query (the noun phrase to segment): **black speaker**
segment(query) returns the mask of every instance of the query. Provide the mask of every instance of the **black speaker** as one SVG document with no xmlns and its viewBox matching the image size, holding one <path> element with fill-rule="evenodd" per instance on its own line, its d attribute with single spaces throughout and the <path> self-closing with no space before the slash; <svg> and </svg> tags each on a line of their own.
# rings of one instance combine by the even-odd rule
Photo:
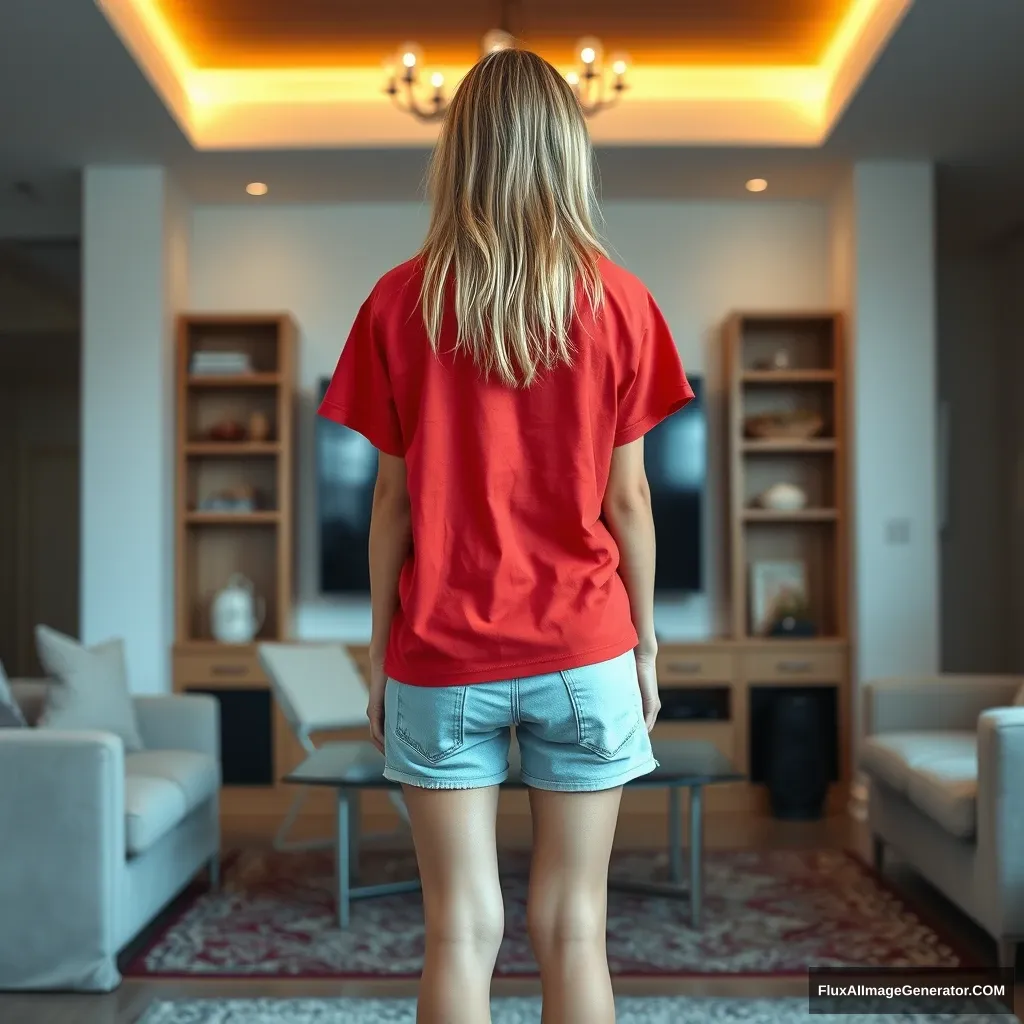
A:
<svg viewBox="0 0 1024 1024">
<path fill-rule="evenodd" d="M 775 818 L 791 820 L 815 820 L 821 818 L 830 776 L 827 752 L 824 740 L 818 700 L 810 693 L 789 692 L 777 695 L 772 706 L 772 733 L 767 778 L 772 812 Z"/>
<path fill-rule="evenodd" d="M 217 699 L 220 705 L 220 736 L 222 783 L 227 786 L 272 786 L 275 782 L 273 751 L 273 708 L 271 692 L 268 688 L 220 688 L 212 687 L 189 687 L 187 692 L 207 694 Z"/>
</svg>

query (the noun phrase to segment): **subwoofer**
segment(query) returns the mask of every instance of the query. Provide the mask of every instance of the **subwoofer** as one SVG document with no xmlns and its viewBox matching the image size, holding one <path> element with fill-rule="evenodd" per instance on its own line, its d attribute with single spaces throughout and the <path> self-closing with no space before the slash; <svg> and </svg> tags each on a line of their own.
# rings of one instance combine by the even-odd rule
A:
<svg viewBox="0 0 1024 1024">
<path fill-rule="evenodd" d="M 813 693 L 780 693 L 773 702 L 770 751 L 767 779 L 773 816 L 780 819 L 795 820 L 815 820 L 821 817 L 830 774 L 818 703 Z"/>
</svg>

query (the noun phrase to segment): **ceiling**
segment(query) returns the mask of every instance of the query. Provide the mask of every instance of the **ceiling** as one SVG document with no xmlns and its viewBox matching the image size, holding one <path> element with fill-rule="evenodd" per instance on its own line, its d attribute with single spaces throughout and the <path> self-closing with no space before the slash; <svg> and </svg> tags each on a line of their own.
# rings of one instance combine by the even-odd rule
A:
<svg viewBox="0 0 1024 1024">
<path fill-rule="evenodd" d="M 398 0 L 378 6 L 355 0 L 289 0 L 96 0 L 195 148 L 204 150 L 423 145 L 433 139 L 437 127 L 399 113 L 385 93 L 383 62 L 391 59 L 426 104 L 431 105 L 435 86 L 446 95 L 479 55 L 481 39 L 488 30 L 500 26 L 543 55 L 564 75 L 580 67 L 581 37 L 599 37 L 612 63 L 628 54 L 627 101 L 603 113 L 591 128 L 595 142 L 622 145 L 819 145 L 915 0 L 676 0 L 460 0 Z"/>
<path fill-rule="evenodd" d="M 448 0 L 440 4 L 417 0 L 390 0 L 385 4 L 369 4 L 361 0 L 155 0 L 194 67 L 209 68 L 380 65 L 382 57 L 410 38 L 420 43 L 429 61 L 469 65 L 478 57 L 480 38 L 490 29 L 503 28 L 556 63 L 573 59 L 575 42 L 583 35 L 598 35 L 611 48 L 628 52 L 636 63 L 719 65 L 808 65 L 820 62 L 852 0 L 630 0 Z"/>
<path fill-rule="evenodd" d="M 805 148 L 767 147 L 598 147 L 605 194 L 612 197 L 719 197 L 759 201 L 743 192 L 745 178 L 764 175 L 771 183 L 765 197 L 813 198 L 824 194 L 853 159 L 930 159 L 941 163 L 943 193 L 957 197 L 956 222 L 967 237 L 989 237 L 1024 218 L 1024 127 L 1015 113 L 1024 107 L 1024 64 L 1019 53 L 1024 35 L 1024 3 L 1019 0 L 917 0 L 821 147 Z M 427 144 L 398 153 L 373 147 L 196 152 L 96 5 L 84 0 L 4 0 L 0 5 L 0 37 L 5 52 L 0 64 L 0 237 L 56 237 L 78 233 L 78 171 L 87 164 L 161 164 L 170 167 L 200 201 L 247 201 L 242 186 L 256 177 L 271 183 L 270 201 L 388 200 L 409 198 L 420 188 Z M 30 182 L 30 190 L 14 188 L 17 182 Z"/>
</svg>

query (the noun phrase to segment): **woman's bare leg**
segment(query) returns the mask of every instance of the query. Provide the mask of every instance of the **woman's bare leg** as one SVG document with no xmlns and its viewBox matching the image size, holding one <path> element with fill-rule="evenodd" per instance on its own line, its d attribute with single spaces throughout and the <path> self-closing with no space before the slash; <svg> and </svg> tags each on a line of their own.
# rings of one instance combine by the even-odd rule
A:
<svg viewBox="0 0 1024 1024">
<path fill-rule="evenodd" d="M 425 912 L 426 948 L 418 1002 L 417 1024 L 485 1024 L 490 1021 L 489 1002 L 491 977 L 504 931 L 504 915 L 497 863 L 495 829 L 499 787 L 459 790 L 429 789 L 404 786 L 422 885 Z"/>
<path fill-rule="evenodd" d="M 621 796 L 621 788 L 593 793 L 561 793 L 530 789 L 533 828 L 533 851 L 528 902 L 528 926 L 534 952 L 540 966 L 543 997 L 543 1024 L 614 1024 L 615 1012 L 606 952 L 606 924 L 608 867 Z"/>
</svg>

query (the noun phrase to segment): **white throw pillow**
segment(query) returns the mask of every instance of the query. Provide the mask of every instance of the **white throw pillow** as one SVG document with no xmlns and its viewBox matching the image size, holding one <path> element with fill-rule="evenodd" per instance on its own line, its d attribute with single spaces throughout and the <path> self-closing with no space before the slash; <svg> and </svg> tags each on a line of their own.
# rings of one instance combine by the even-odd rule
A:
<svg viewBox="0 0 1024 1024">
<path fill-rule="evenodd" d="M 1024 685 L 1017 691 L 1014 701 L 1014 706 L 1024 706 Z"/>
<path fill-rule="evenodd" d="M 36 626 L 36 639 L 39 658 L 46 672 L 59 681 L 51 688 L 47 705 L 39 722 L 39 728 L 70 730 L 97 730 L 111 732 L 122 738 L 126 752 L 135 752 L 144 748 L 128 686 L 122 640 L 116 639 L 88 648 L 77 641 L 48 627 Z"/>
<path fill-rule="evenodd" d="M 11 690 L 2 662 L 0 662 L 0 728 L 11 728 L 26 727 L 27 723 Z"/>
</svg>

